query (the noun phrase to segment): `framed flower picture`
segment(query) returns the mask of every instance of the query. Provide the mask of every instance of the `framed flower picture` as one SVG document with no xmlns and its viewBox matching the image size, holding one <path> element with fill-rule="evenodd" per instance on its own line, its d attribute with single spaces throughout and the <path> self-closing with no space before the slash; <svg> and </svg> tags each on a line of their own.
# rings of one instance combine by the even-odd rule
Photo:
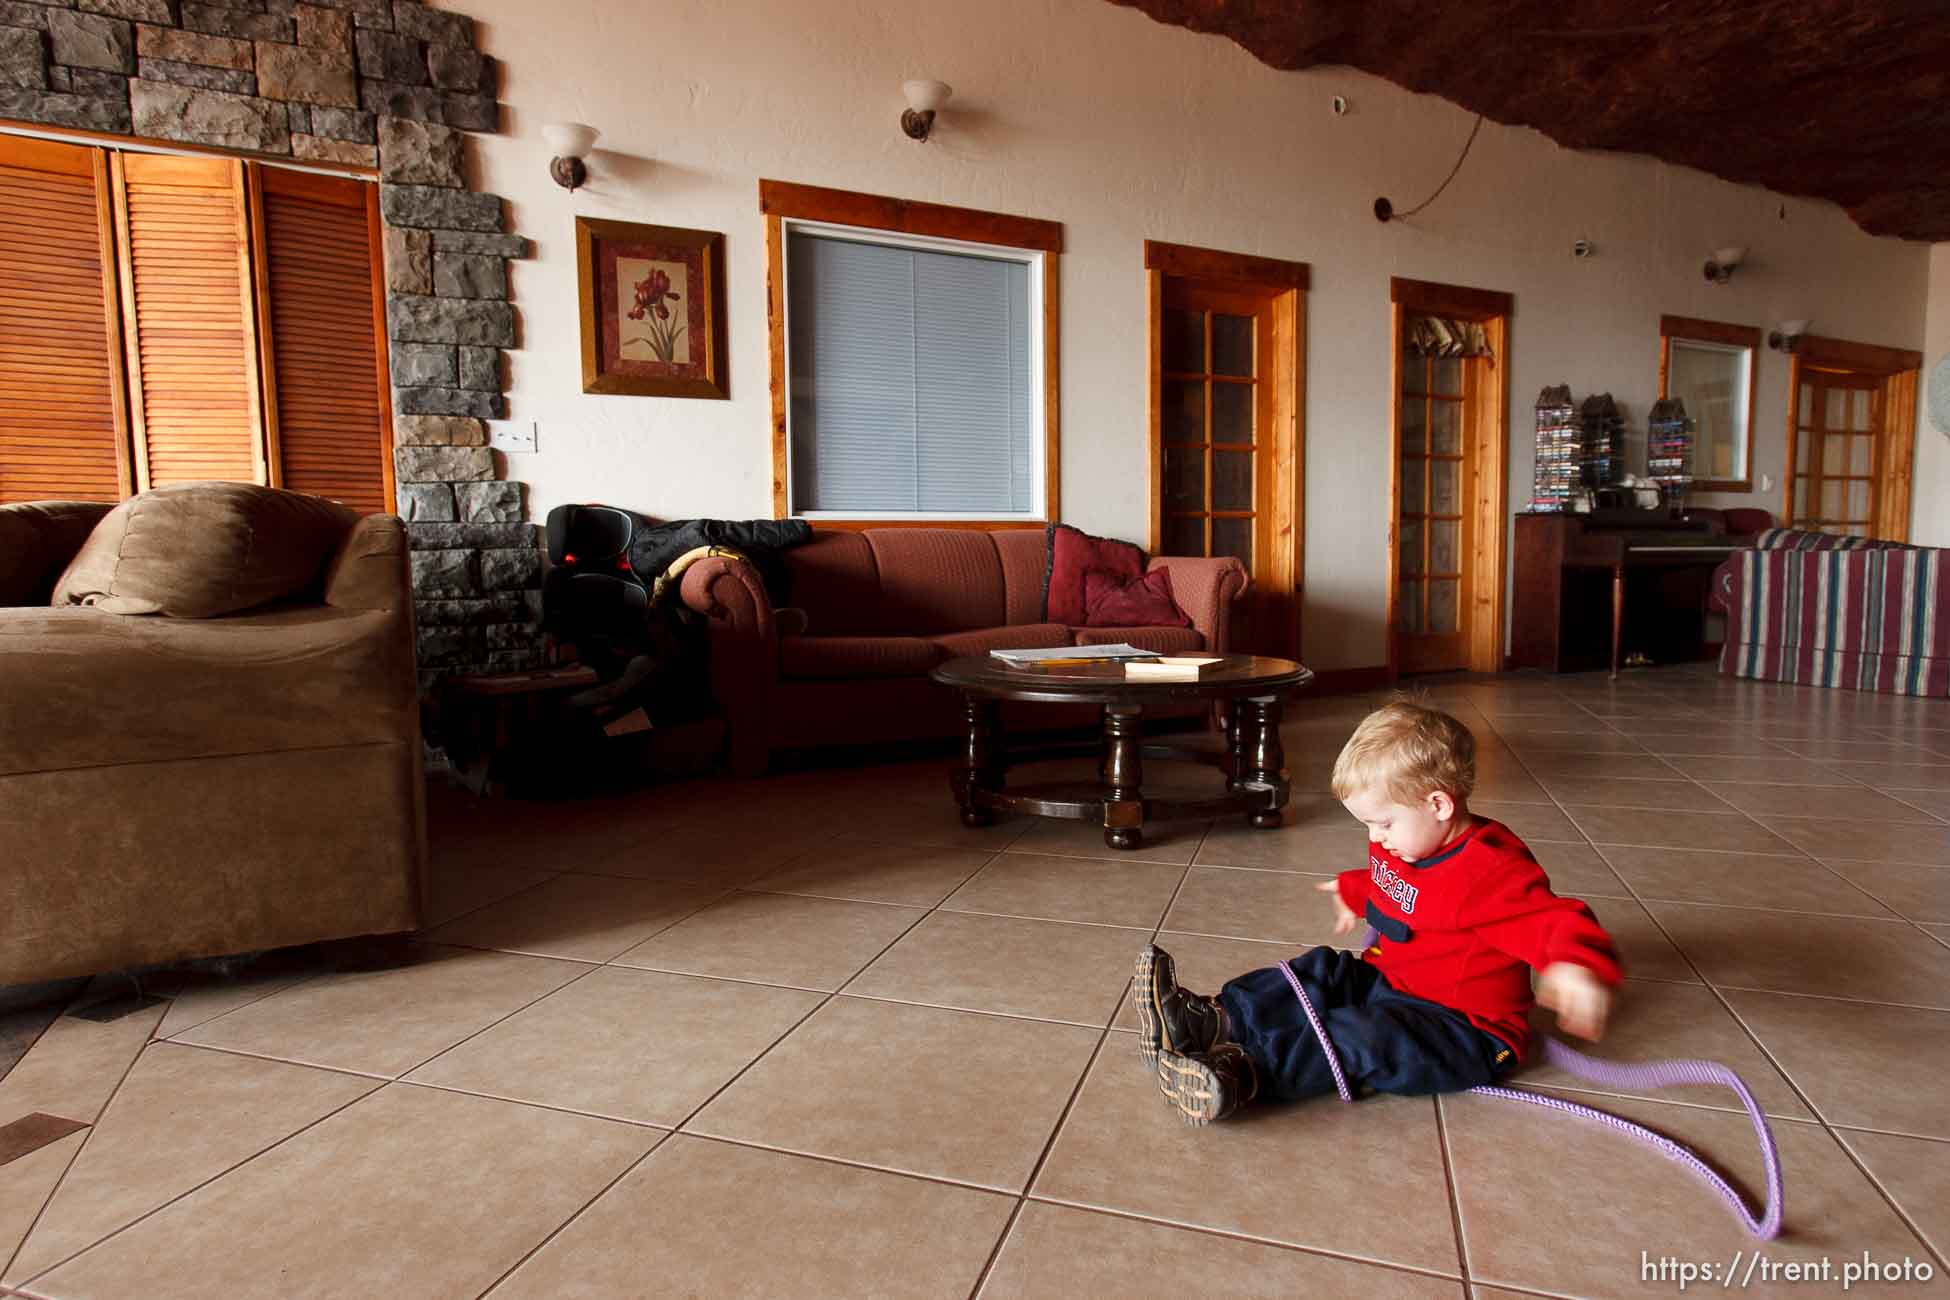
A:
<svg viewBox="0 0 1950 1300">
<path fill-rule="evenodd" d="M 728 397 L 725 338 L 723 235 L 715 232 L 576 217 L 583 384 L 584 392 L 721 399 Z"/>
</svg>

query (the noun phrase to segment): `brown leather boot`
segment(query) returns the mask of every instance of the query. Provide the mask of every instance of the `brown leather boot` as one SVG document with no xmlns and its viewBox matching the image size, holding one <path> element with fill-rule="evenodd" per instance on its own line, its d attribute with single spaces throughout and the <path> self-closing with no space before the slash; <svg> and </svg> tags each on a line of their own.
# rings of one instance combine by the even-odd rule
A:
<svg viewBox="0 0 1950 1300">
<path fill-rule="evenodd" d="M 1139 1045 L 1141 1056 L 1148 1065 L 1156 1065 L 1161 1051 L 1188 1053 L 1205 1052 L 1226 1040 L 1226 1015 L 1216 998 L 1193 994 L 1177 985 L 1173 960 L 1165 950 L 1153 945 L 1146 947 L 1137 958 L 1132 997 L 1140 1028 Z"/>
<path fill-rule="evenodd" d="M 1257 1097 L 1257 1077 L 1251 1058 L 1237 1044 L 1221 1043 L 1206 1053 L 1190 1054 L 1160 1051 L 1157 1070 L 1161 1090 L 1188 1126 L 1202 1126 L 1229 1116 Z"/>
</svg>

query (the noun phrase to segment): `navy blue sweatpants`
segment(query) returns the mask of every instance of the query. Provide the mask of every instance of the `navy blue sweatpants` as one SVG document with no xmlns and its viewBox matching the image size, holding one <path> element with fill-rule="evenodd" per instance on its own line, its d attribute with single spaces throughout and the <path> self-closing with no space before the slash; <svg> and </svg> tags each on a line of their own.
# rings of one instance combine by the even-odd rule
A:
<svg viewBox="0 0 1950 1300">
<path fill-rule="evenodd" d="M 1414 1095 L 1462 1090 L 1487 1082 L 1514 1063 L 1514 1055 L 1500 1039 L 1474 1026 L 1461 1012 L 1395 990 L 1376 967 L 1350 953 L 1322 945 L 1287 963 L 1305 988 L 1332 1041 L 1350 1089 Z M 1277 968 L 1268 967 L 1227 982 L 1218 996 L 1229 1018 L 1231 1038 L 1248 1052 L 1259 1072 L 1259 1101 L 1286 1101 L 1335 1092 L 1333 1077 L 1316 1035 L 1290 985 Z"/>
</svg>

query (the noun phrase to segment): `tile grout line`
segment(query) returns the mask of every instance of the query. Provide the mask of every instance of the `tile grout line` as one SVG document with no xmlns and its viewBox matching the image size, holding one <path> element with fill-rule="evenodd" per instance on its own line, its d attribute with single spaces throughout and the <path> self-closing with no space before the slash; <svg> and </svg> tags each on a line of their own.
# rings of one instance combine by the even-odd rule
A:
<svg viewBox="0 0 1950 1300">
<path fill-rule="evenodd" d="M 1627 889 L 1632 891 L 1638 904 L 1666 940 L 1696 974 L 1704 986 L 1752 1043 L 1755 1048 L 1782 1079 L 1815 1119 L 1831 1141 L 1881 1195 L 1885 1203 L 1928 1253 L 1936 1254 L 1928 1240 L 1898 1203 L 1874 1177 L 1860 1158 L 1836 1130 L 1826 1116 L 1761 1039 L 1752 1026 L 1739 1014 L 1719 986 L 1708 980 L 1689 954 L 1679 945 L 1638 895 L 1634 886 L 1620 876 Z M 1738 810 L 1757 825 L 1762 825 L 1752 814 Z M 1803 852 L 1803 856 L 1823 866 L 1813 855 Z M 1591 846 L 1605 857 L 1595 842 Z"/>
<path fill-rule="evenodd" d="M 1435 1094 L 1431 1099 L 1436 1130 L 1437 1148 L 1442 1160 L 1444 1182 L 1448 1197 L 1448 1206 L 1460 1273 L 1466 1290 L 1470 1295 L 1474 1293 L 1469 1269 L 1468 1250 L 1463 1220 L 1461 1190 L 1458 1183 L 1454 1157 L 1449 1138 L 1448 1127 L 1441 1094 Z"/>
<path fill-rule="evenodd" d="M 373 1086 L 361 1092 L 281 1138 L 223 1168 L 214 1174 L 97 1238 L 70 1254 L 31 1275 L 19 1283 L 18 1287 L 28 1287 L 58 1269 L 183 1200 L 204 1188 L 337 1115 L 382 1090 L 389 1081 L 371 1076 L 351 1076 L 369 1080 Z M 79 1149 L 76 1154 L 77 1161 L 81 1153 Z M 49 1203 L 54 1199 L 50 1193 Z M 286 1061 L 279 1064 L 294 1064 Z M 27 1238 L 23 1238 L 23 1248 Z M 18 1258 L 18 1250 L 13 1257 Z M 12 1266 L 10 1259 L 8 1269 Z"/>
<path fill-rule="evenodd" d="M 0 1276 L 11 1270 L 26 1244 L 95 1134 L 102 1118 L 107 1112 L 135 1066 L 154 1040 L 154 1027 L 130 1056 L 110 1092 L 93 1114 L 81 1141 L 37 1209 L 20 1239 L 0 1263 Z M 63 1012 L 63 1017 L 89 991 L 85 985 Z M 158 1015 L 156 1024 L 160 1024 L 162 1016 Z"/>
</svg>

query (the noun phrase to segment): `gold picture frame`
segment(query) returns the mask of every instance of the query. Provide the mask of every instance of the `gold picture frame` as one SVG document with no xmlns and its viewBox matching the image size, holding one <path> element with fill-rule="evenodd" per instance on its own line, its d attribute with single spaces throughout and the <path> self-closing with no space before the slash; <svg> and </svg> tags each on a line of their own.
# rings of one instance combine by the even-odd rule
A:
<svg viewBox="0 0 1950 1300">
<path fill-rule="evenodd" d="M 724 294 L 724 238 L 717 232 L 579 217 L 575 218 L 583 392 L 650 396 L 728 399 Z"/>
</svg>

